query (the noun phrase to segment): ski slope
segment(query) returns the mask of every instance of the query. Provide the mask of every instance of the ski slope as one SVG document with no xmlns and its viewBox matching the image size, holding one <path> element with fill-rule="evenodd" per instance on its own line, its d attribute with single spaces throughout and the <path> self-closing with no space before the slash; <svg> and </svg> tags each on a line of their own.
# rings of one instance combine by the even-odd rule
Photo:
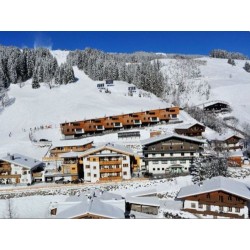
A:
<svg viewBox="0 0 250 250">
<path fill-rule="evenodd" d="M 41 84 L 40 89 L 32 89 L 31 84 L 31 80 L 27 81 L 21 89 L 19 85 L 11 84 L 8 94 L 16 99 L 14 104 L 5 108 L 0 114 L 1 127 L 0 154 L 13 153 L 18 153 L 41 159 L 45 154 L 48 148 L 42 148 L 32 145 L 29 139 L 29 132 L 36 127 L 45 126 L 49 126 L 52 128 L 43 130 L 44 134 L 52 140 L 61 140 L 60 127 L 60 123 L 67 121 L 83 120 L 89 118 L 94 118 L 117 114 L 135 112 L 144 110 L 168 107 L 170 105 L 153 95 L 149 97 L 138 97 L 139 92 L 132 97 L 127 95 L 128 87 L 132 85 L 122 81 L 115 81 L 115 86 L 109 88 L 111 94 L 100 92 L 96 85 L 101 81 L 93 81 L 75 66 L 74 71 L 75 75 L 78 80 L 74 83 L 50 89 L 46 84 Z M 58 60 L 59 64 L 66 61 L 67 51 L 54 51 L 53 54 Z"/>
</svg>

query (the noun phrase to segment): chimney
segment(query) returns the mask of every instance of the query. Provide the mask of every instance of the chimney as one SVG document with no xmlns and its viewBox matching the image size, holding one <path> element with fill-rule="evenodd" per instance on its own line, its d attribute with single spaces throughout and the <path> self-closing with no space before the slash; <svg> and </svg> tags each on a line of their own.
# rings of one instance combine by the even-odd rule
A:
<svg viewBox="0 0 250 250">
<path fill-rule="evenodd" d="M 14 157 L 14 153 L 13 155 L 10 155 L 10 159 L 12 160 L 16 159 Z"/>
</svg>

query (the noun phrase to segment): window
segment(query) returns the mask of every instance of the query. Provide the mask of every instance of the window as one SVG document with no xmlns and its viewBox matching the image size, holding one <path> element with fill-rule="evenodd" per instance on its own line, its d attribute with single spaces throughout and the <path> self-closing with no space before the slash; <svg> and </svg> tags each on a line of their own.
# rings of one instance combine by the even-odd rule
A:
<svg viewBox="0 0 250 250">
<path fill-rule="evenodd" d="M 186 160 L 180 160 L 181 165 L 182 164 L 186 163 Z"/>
<path fill-rule="evenodd" d="M 191 203 L 191 208 L 196 208 L 196 204 L 195 203 Z"/>
<path fill-rule="evenodd" d="M 91 125 L 88 127 L 91 128 Z"/>
<path fill-rule="evenodd" d="M 238 197 L 236 197 L 236 201 L 240 201 L 240 198 Z"/>
<path fill-rule="evenodd" d="M 75 168 L 75 167 L 71 169 L 73 170 L 77 169 Z"/>
<path fill-rule="evenodd" d="M 152 161 L 153 164 L 159 164 L 159 162 L 157 161 Z"/>
<path fill-rule="evenodd" d="M 93 166 L 94 171 L 96 168 L 96 166 Z"/>
<path fill-rule="evenodd" d="M 157 168 L 158 172 L 160 169 L 161 168 Z"/>
<path fill-rule="evenodd" d="M 229 202 L 230 201 L 232 201 L 232 196 L 230 194 L 228 197 Z"/>
<path fill-rule="evenodd" d="M 90 158 L 87 158 L 87 161 L 90 161 Z"/>
<path fill-rule="evenodd" d="M 89 173 L 87 173 L 87 176 L 90 177 L 92 175 Z"/>
<path fill-rule="evenodd" d="M 170 153 L 170 156 L 173 156 L 173 153 Z"/>
<path fill-rule="evenodd" d="M 168 148 L 173 149 L 173 147 L 171 146 Z"/>
<path fill-rule="evenodd" d="M 162 168 L 162 171 L 164 171 L 164 168 Z"/>
<path fill-rule="evenodd" d="M 90 168 L 90 165 L 86 165 L 85 168 L 88 169 Z"/>
<path fill-rule="evenodd" d="M 185 146 L 181 145 L 181 149 L 184 149 L 184 147 Z"/>
<path fill-rule="evenodd" d="M 238 213 L 240 213 L 240 208 L 235 208 L 235 212 Z"/>
<path fill-rule="evenodd" d="M 192 152 L 189 154 L 192 156 L 195 154 Z"/>
<path fill-rule="evenodd" d="M 93 158 L 93 161 L 96 161 L 96 158 Z"/>
<path fill-rule="evenodd" d="M 211 210 L 211 206 L 210 205 L 206 205 L 206 210 L 209 211 Z"/>
<path fill-rule="evenodd" d="M 198 207 L 201 209 L 203 209 L 203 204 L 200 204 L 200 202 Z"/>
<path fill-rule="evenodd" d="M 219 206 L 219 211 L 222 212 L 223 212 L 223 206 Z"/>
<path fill-rule="evenodd" d="M 168 164 L 168 161 L 162 161 L 162 164 Z"/>
<path fill-rule="evenodd" d="M 127 172 L 123 172 L 123 175 L 127 175 Z"/>
<path fill-rule="evenodd" d="M 128 164 L 123 164 L 123 167 L 128 167 Z"/>
<path fill-rule="evenodd" d="M 219 196 L 219 201 L 223 202 L 224 201 L 223 196 Z"/>
<path fill-rule="evenodd" d="M 126 156 L 123 156 L 123 160 L 126 160 L 127 159 Z"/>
<path fill-rule="evenodd" d="M 209 192 L 206 196 L 207 199 L 210 199 L 210 195 Z"/>
<path fill-rule="evenodd" d="M 155 171 L 155 168 L 153 168 L 153 171 Z"/>
<path fill-rule="evenodd" d="M 153 150 L 155 150 L 155 147 L 150 148 Z"/>
<path fill-rule="evenodd" d="M 164 157 L 164 153 L 162 153 L 161 156 Z"/>
<path fill-rule="evenodd" d="M 26 175 L 27 173 L 27 171 L 23 171 L 23 175 Z"/>
<path fill-rule="evenodd" d="M 98 177 L 97 176 L 97 174 L 94 174 L 94 178 Z"/>
<path fill-rule="evenodd" d="M 232 207 L 228 207 L 228 212 L 232 212 Z"/>
<path fill-rule="evenodd" d="M 181 156 L 184 156 L 186 154 L 182 153 L 181 152 Z"/>
</svg>

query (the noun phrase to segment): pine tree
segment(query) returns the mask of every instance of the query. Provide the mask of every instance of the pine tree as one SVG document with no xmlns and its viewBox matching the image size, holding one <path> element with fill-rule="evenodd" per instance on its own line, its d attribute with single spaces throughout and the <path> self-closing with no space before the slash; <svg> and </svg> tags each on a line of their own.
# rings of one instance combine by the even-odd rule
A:
<svg viewBox="0 0 250 250">
<path fill-rule="evenodd" d="M 244 67 L 242 67 L 246 70 L 244 71 L 250 72 L 250 64 L 247 62 L 246 62 Z"/>
</svg>

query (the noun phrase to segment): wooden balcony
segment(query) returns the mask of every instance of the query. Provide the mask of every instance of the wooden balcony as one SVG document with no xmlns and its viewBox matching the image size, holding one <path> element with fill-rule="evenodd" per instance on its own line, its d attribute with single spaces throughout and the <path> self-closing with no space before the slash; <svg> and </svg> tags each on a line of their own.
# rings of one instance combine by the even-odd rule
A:
<svg viewBox="0 0 250 250">
<path fill-rule="evenodd" d="M 99 179 L 99 181 L 121 181 L 122 179 L 122 177 L 120 176 L 115 176 L 111 177 L 104 177 Z"/>
<path fill-rule="evenodd" d="M 112 168 L 110 169 L 100 169 L 100 173 L 115 173 L 123 171 L 122 170 L 122 168 Z"/>
<path fill-rule="evenodd" d="M 62 161 L 62 158 L 58 157 L 43 157 L 42 160 L 44 162 L 58 161 Z"/>
<path fill-rule="evenodd" d="M 14 178 L 21 178 L 21 175 L 17 175 L 19 174 L 15 175 L 16 174 L 12 175 L 11 174 L 9 175 L 2 175 L 4 174 L 0 175 L 0 179 Z"/>
<path fill-rule="evenodd" d="M 119 165 L 123 162 L 120 160 L 112 160 L 110 161 L 99 161 L 99 164 L 102 165 Z"/>
</svg>

